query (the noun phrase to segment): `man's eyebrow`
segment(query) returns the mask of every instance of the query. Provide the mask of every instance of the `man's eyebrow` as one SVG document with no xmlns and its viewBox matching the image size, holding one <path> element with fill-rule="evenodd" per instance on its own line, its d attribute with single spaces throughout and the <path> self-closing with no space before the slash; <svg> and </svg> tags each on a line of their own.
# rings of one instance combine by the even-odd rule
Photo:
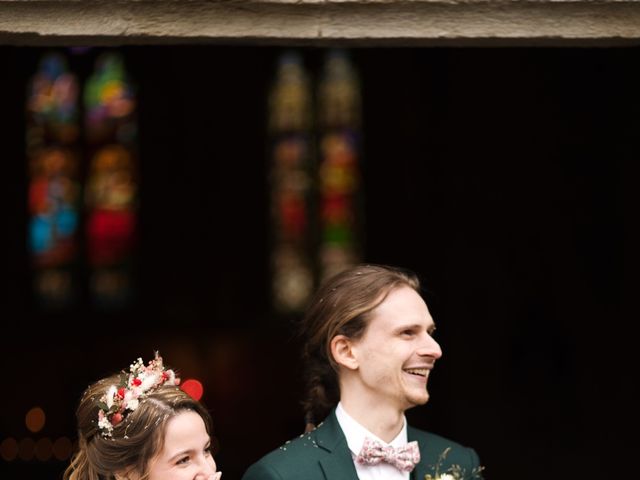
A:
<svg viewBox="0 0 640 480">
<path fill-rule="evenodd" d="M 423 325 L 419 323 L 407 323 L 405 324 L 400 325 L 394 330 L 398 331 L 411 330 L 421 330 L 423 327 Z"/>
<path fill-rule="evenodd" d="M 394 330 L 400 332 L 406 330 L 421 330 L 425 327 L 422 323 L 408 323 L 399 326 Z M 436 324 L 432 321 L 427 325 L 426 330 L 427 332 L 431 333 L 436 330 Z"/>
</svg>

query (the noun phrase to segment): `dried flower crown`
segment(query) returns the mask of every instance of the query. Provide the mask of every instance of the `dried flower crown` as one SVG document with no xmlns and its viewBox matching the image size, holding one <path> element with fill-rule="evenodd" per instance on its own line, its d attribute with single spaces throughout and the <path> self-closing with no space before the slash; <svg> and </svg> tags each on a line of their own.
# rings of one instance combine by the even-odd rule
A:
<svg viewBox="0 0 640 480">
<path fill-rule="evenodd" d="M 111 386 L 98 402 L 98 429 L 103 437 L 108 438 L 112 436 L 113 428 L 121 422 L 126 414 L 137 409 L 141 400 L 147 395 L 162 385 L 179 385 L 180 381 L 173 370 L 164 368 L 162 357 L 155 351 L 155 357 L 145 366 L 143 360 L 139 358 L 131 364 L 128 373 L 123 371 L 120 376 L 120 384 Z"/>
</svg>

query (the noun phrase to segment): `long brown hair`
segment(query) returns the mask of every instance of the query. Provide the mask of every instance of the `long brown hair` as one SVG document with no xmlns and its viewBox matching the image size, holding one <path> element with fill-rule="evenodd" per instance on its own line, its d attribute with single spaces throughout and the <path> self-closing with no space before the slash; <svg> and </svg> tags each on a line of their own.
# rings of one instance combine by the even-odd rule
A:
<svg viewBox="0 0 640 480">
<path fill-rule="evenodd" d="M 128 412 L 123 421 L 115 426 L 110 438 L 103 437 L 98 428 L 98 403 L 110 386 L 119 384 L 119 376 L 115 375 L 96 382 L 87 388 L 82 397 L 76 412 L 78 428 L 78 449 L 63 476 L 63 480 L 113 480 L 116 473 L 133 470 L 143 478 L 148 474 L 149 461 L 162 450 L 167 421 L 179 413 L 187 410 L 196 412 L 204 421 L 207 432 L 211 435 L 211 417 L 203 405 L 176 386 L 164 384 L 145 396 L 134 411 Z"/>
<path fill-rule="evenodd" d="M 359 265 L 341 272 L 325 282 L 315 294 L 300 325 L 300 334 L 305 339 L 302 356 L 305 363 L 306 385 L 306 393 L 303 404 L 308 429 L 327 415 L 329 411 L 339 400 L 338 369 L 330 350 L 331 340 L 337 335 L 344 335 L 353 339 L 361 338 L 367 327 L 371 311 L 383 301 L 391 290 L 403 286 L 407 286 L 420 293 L 420 284 L 416 275 L 410 271 L 383 265 Z"/>
</svg>

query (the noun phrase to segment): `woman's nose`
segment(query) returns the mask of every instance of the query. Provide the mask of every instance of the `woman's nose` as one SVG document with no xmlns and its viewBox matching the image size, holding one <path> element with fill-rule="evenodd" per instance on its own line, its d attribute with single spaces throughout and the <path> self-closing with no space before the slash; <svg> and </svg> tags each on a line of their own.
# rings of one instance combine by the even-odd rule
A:
<svg viewBox="0 0 640 480">
<path fill-rule="evenodd" d="M 221 476 L 216 471 L 216 464 L 213 458 L 204 459 L 201 465 L 197 477 L 196 475 L 196 480 L 216 480 Z"/>
</svg>

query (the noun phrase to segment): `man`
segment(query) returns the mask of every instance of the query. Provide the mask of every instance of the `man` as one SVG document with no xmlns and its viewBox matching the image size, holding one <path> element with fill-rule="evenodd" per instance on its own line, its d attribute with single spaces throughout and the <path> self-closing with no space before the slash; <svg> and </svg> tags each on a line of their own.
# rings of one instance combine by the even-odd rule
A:
<svg viewBox="0 0 640 480">
<path fill-rule="evenodd" d="M 312 301 L 301 326 L 306 339 L 303 355 L 306 364 L 308 385 L 305 406 L 308 424 L 327 416 L 320 425 L 265 456 L 247 470 L 242 480 L 354 480 L 422 480 L 434 478 L 480 478 L 480 461 L 475 451 L 439 436 L 407 426 L 404 412 L 409 408 L 426 403 L 429 398 L 427 384 L 431 370 L 443 353 L 432 335 L 436 327 L 426 305 L 419 293 L 419 283 L 414 275 L 389 267 L 363 264 L 334 276 L 321 287 Z"/>
</svg>

